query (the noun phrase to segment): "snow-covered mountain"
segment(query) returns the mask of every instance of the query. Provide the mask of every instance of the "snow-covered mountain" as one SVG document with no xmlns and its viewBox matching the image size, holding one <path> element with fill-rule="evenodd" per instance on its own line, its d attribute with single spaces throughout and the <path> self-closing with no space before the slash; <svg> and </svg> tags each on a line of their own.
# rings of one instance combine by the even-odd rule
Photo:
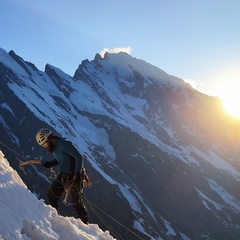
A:
<svg viewBox="0 0 240 240">
<path fill-rule="evenodd" d="M 103 59 L 98 53 L 93 61 L 84 60 L 72 77 L 55 67 L 47 64 L 44 72 L 40 71 L 31 63 L 25 61 L 12 51 L 8 53 L 1 48 L 0 53 L 1 101 L 0 116 L 0 145 L 11 165 L 19 174 L 28 187 L 38 198 L 47 200 L 46 193 L 49 183 L 47 170 L 37 166 L 28 166 L 26 176 L 18 169 L 19 161 L 30 159 L 50 160 L 52 156 L 38 146 L 35 140 L 35 133 L 42 127 L 48 127 L 70 140 L 85 154 L 87 171 L 93 183 L 93 188 L 85 190 L 86 199 L 108 213 L 103 216 L 109 227 L 102 223 L 90 209 L 90 222 L 96 223 L 103 229 L 109 229 L 114 237 L 122 239 L 238 239 L 240 226 L 239 159 L 239 122 L 226 116 L 219 99 L 207 96 L 196 91 L 179 78 L 172 76 L 144 61 L 134 58 L 126 53 L 112 54 L 106 53 Z M 61 213 L 69 216 L 70 209 L 62 206 Z"/>
</svg>

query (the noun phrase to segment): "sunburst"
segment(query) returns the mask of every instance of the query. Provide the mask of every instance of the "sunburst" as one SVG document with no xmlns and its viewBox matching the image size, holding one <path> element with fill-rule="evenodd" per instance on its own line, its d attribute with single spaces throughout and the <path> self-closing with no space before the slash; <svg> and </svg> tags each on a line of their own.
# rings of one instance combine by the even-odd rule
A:
<svg viewBox="0 0 240 240">
<path fill-rule="evenodd" d="M 224 82 L 218 87 L 216 92 L 218 96 L 222 98 L 223 100 L 226 111 L 233 116 L 240 119 L 240 80 L 233 79 L 235 80 L 229 80 Z"/>
</svg>

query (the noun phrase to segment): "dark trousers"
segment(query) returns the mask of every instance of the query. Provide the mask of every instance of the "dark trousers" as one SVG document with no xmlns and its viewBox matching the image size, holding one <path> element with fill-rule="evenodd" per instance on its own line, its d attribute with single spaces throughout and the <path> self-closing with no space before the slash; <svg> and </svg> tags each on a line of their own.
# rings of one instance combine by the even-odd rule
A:
<svg viewBox="0 0 240 240">
<path fill-rule="evenodd" d="M 73 176 L 64 173 L 60 173 L 56 179 L 51 185 L 48 191 L 48 196 L 50 203 L 51 206 L 55 208 L 58 212 L 58 204 L 60 199 L 63 194 L 65 189 L 64 188 L 65 183 L 73 178 Z M 78 189 L 74 186 L 71 191 L 71 193 L 72 203 L 74 207 L 78 217 L 85 223 L 88 223 L 88 216 L 86 208 L 84 204 L 84 198 L 83 193 L 82 186 L 80 186 L 80 191 L 78 187 Z"/>
</svg>

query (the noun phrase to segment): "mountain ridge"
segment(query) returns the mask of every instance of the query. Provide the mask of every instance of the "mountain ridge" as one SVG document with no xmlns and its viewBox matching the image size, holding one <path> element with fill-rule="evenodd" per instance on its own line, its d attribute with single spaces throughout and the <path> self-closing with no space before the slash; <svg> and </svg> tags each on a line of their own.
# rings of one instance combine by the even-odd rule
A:
<svg viewBox="0 0 240 240">
<path fill-rule="evenodd" d="M 86 190 L 86 196 L 121 222 L 127 223 L 129 228 L 142 234 L 144 239 L 224 239 L 229 236 L 233 239 L 237 239 L 239 221 L 237 217 L 239 210 L 236 204 L 240 199 L 238 191 L 239 177 L 238 158 L 239 150 L 237 142 L 240 136 L 237 126 L 239 122 L 225 116 L 219 99 L 202 94 L 180 79 L 170 75 L 146 62 L 135 58 L 125 53 L 113 54 L 106 53 L 103 59 L 98 53 L 92 61 L 85 60 L 80 64 L 73 77 L 70 76 L 54 66 L 47 64 L 44 72 L 38 70 L 34 66 L 11 52 L 12 57 L 1 49 L 0 54 L 0 68 L 2 105 L 7 103 L 8 109 L 1 107 L 0 113 L 2 117 L 0 129 L 9 145 L 24 152 L 25 156 L 38 156 L 43 160 L 49 157 L 35 143 L 35 132 L 42 126 L 46 126 L 72 141 L 86 157 L 85 163 L 95 186 L 92 190 Z M 29 174 L 37 173 L 38 181 L 22 176 L 31 191 L 35 192 L 45 200 L 44 191 L 38 188 L 46 188 L 47 183 L 43 181 L 40 173 L 44 170 L 28 168 Z M 12 159 L 11 163 L 17 168 L 16 156 L 8 152 Z M 124 236 L 124 231 L 121 227 L 108 220 Z M 15 145 L 13 136 L 18 139 L 18 146 Z M 223 222 L 229 229 L 222 229 Z M 128 233 L 129 239 L 136 239 Z M 29 138 L 23 139 L 27 132 Z M 93 221 L 98 221 L 92 214 Z M 17 105 L 21 106 L 21 112 Z M 17 61 L 13 60 L 12 55 Z"/>
</svg>

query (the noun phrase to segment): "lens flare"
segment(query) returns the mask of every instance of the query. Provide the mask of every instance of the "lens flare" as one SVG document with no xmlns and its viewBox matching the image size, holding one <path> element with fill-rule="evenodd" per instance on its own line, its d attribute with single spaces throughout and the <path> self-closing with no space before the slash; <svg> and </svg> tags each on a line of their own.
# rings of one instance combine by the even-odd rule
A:
<svg viewBox="0 0 240 240">
<path fill-rule="evenodd" d="M 240 120 L 240 80 L 239 80 L 233 79 L 235 80 L 231 80 L 225 81 L 219 85 L 219 86 L 216 90 L 216 95 L 223 99 L 224 105 L 225 108 L 228 113 L 234 117 L 239 118 Z"/>
</svg>

